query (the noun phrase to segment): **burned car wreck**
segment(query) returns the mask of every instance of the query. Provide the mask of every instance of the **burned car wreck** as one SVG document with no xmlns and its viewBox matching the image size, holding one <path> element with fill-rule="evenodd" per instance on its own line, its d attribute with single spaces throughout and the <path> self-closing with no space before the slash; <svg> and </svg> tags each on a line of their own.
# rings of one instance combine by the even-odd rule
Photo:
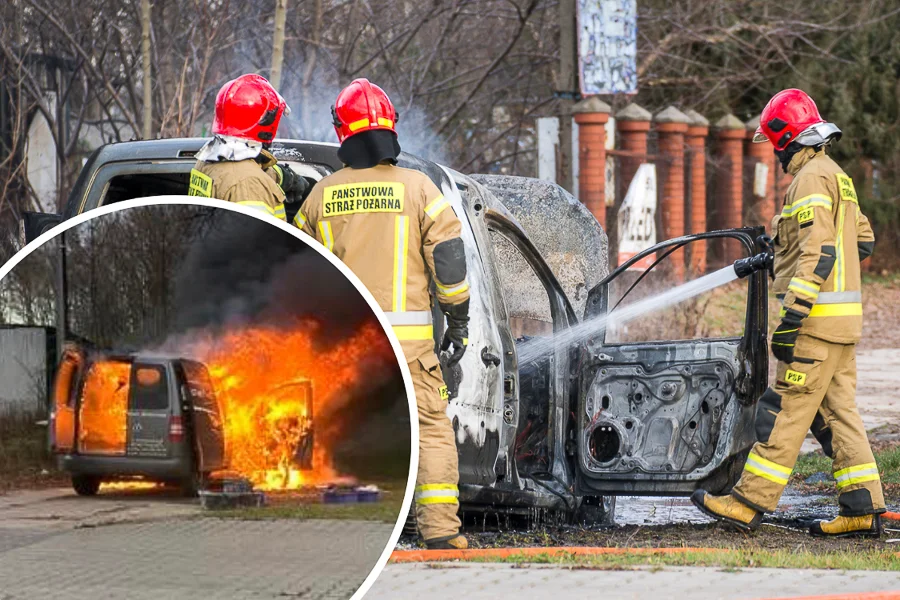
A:
<svg viewBox="0 0 900 600">
<path fill-rule="evenodd" d="M 728 243 L 742 256 L 755 255 L 757 230 L 739 229 L 691 235 L 656 244 L 609 273 L 606 234 L 585 207 L 557 185 L 533 179 L 495 175 L 466 175 L 404 153 L 399 165 L 425 172 L 450 200 L 462 223 L 471 290 L 469 348 L 459 365 L 444 372 L 452 396 L 447 409 L 455 431 L 459 456 L 461 510 L 468 513 L 495 512 L 527 516 L 538 508 L 577 522 L 596 523 L 612 520 L 615 495 L 688 495 L 697 487 L 723 492 L 737 481 L 744 458 L 755 440 L 756 401 L 767 383 L 766 315 L 767 285 L 765 273 L 754 273 L 742 282 L 742 331 L 730 336 L 618 342 L 600 328 L 587 339 L 557 344 L 537 359 L 519 363 L 520 348 L 534 338 L 560 335 L 584 320 L 598 318 L 611 310 L 610 286 L 635 277 L 630 267 L 641 261 L 685 251 L 694 244 Z M 204 139 L 173 139 L 115 144 L 98 149 L 85 166 L 60 220 L 115 201 L 154 195 L 185 194 L 194 156 Z M 336 145 L 282 140 L 273 145 L 273 153 L 313 183 L 341 167 Z M 25 224 L 31 239 L 52 224 L 44 217 Z M 435 340 L 443 338 L 442 317 L 435 306 Z M 288 221 L 298 208 L 288 206 Z"/>
</svg>

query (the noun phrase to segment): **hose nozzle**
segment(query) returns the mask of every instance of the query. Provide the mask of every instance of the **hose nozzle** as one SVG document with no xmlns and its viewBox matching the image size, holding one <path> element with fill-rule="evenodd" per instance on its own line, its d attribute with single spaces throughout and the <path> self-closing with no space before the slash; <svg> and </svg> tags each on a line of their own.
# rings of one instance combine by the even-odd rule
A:
<svg viewBox="0 0 900 600">
<path fill-rule="evenodd" d="M 757 271 L 766 270 L 771 270 L 773 266 L 774 255 L 768 252 L 763 252 L 756 255 L 735 261 L 733 265 L 738 278 L 744 278 L 752 274 Z"/>
</svg>

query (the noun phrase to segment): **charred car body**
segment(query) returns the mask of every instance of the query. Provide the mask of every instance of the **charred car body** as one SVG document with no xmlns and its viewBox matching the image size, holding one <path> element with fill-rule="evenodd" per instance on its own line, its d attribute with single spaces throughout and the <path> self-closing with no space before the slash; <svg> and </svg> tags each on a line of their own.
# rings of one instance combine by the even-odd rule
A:
<svg viewBox="0 0 900 600">
<path fill-rule="evenodd" d="M 727 240 L 745 256 L 756 253 L 754 229 L 732 230 L 687 236 L 659 244 L 608 274 L 606 235 L 587 210 L 559 186 L 533 179 L 488 175 L 468 176 L 403 153 L 399 165 L 425 172 L 442 190 L 460 218 L 467 252 L 471 298 L 470 346 L 457 369 L 444 372 L 453 396 L 447 409 L 456 432 L 460 463 L 460 500 L 464 511 L 501 511 L 528 514 L 536 508 L 564 512 L 570 519 L 597 521 L 610 518 L 615 494 L 688 495 L 698 487 L 724 491 L 737 481 L 744 458 L 755 439 L 753 424 L 757 399 L 767 380 L 765 274 L 755 273 L 747 279 L 742 334 L 727 338 L 620 344 L 608 342 L 602 330 L 586 342 L 555 346 L 552 352 L 526 365 L 518 363 L 517 346 L 528 341 L 518 305 L 525 298 L 538 299 L 546 313 L 543 334 L 562 333 L 580 321 L 608 312 L 609 285 L 627 274 L 632 263 L 710 240 Z M 194 155 L 205 139 L 175 139 L 108 145 L 96 151 L 83 170 L 61 218 L 68 218 L 108 203 L 138 197 L 186 193 Z M 276 157 L 313 182 L 341 167 L 336 145 L 282 140 L 272 148 Z M 47 224 L 47 217 L 25 224 L 32 238 Z M 435 338 L 442 338 L 442 326 L 435 326 Z"/>
<path fill-rule="evenodd" d="M 68 348 L 59 365 L 54 386 L 50 425 L 51 448 L 61 469 L 71 474 L 74 490 L 83 496 L 96 494 L 102 482 L 133 479 L 176 483 L 189 495 L 193 495 L 206 476 L 225 467 L 223 419 L 206 367 L 199 363 L 180 358 L 127 355 L 87 355 L 76 348 Z"/>
</svg>

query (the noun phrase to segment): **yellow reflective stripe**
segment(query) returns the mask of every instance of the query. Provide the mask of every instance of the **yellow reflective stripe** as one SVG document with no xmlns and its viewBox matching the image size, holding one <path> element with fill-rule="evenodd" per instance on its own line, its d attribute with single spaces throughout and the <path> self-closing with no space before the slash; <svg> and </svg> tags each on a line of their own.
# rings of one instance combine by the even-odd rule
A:
<svg viewBox="0 0 900 600">
<path fill-rule="evenodd" d="M 845 291 L 843 292 L 821 292 L 816 303 L 823 304 L 861 303 L 861 291 Z"/>
<path fill-rule="evenodd" d="M 434 221 L 440 213 L 450 205 L 449 200 L 442 195 L 441 195 L 426 206 L 425 209 L 426 214 Z"/>
<path fill-rule="evenodd" d="M 868 463 L 860 465 L 852 466 L 835 472 L 834 476 L 839 489 L 847 486 L 868 481 L 877 481 L 880 479 L 876 463 Z"/>
<path fill-rule="evenodd" d="M 876 472 L 875 474 L 863 475 L 859 476 L 837 483 L 837 487 L 841 489 L 850 485 L 861 483 L 869 481 L 879 481 L 880 479 L 879 475 Z"/>
<path fill-rule="evenodd" d="M 464 280 L 462 283 L 455 286 L 450 287 L 446 287 L 436 282 L 435 282 L 439 295 L 446 297 L 452 297 L 460 294 L 468 290 L 469 288 L 468 282 Z"/>
<path fill-rule="evenodd" d="M 834 472 L 834 476 L 836 480 L 844 476 L 859 473 L 864 471 L 877 470 L 877 464 L 873 462 L 874 463 L 866 463 L 859 465 L 851 466 Z"/>
<path fill-rule="evenodd" d="M 329 251 L 333 251 L 334 242 L 333 233 L 330 221 L 320 221 L 319 226 L 320 232 L 322 236 L 322 242 Z"/>
<path fill-rule="evenodd" d="M 276 164 L 271 167 L 277 173 L 277 179 L 276 183 L 280 186 L 282 185 L 284 178 L 282 167 Z"/>
<path fill-rule="evenodd" d="M 302 211 L 298 211 L 294 218 L 293 223 L 297 228 L 302 228 L 306 225 L 307 221 L 305 216 Z"/>
<path fill-rule="evenodd" d="M 796 293 L 805 295 L 815 301 L 819 293 L 820 286 L 814 283 L 805 281 L 796 277 L 791 279 L 788 289 Z"/>
<path fill-rule="evenodd" d="M 283 221 L 286 221 L 286 215 L 285 208 L 283 204 L 276 206 L 273 212 L 273 215 Z"/>
<path fill-rule="evenodd" d="M 841 204 L 840 207 L 838 226 L 836 234 L 836 251 L 837 257 L 836 262 L 834 284 L 834 291 L 840 292 L 845 290 L 846 282 L 845 272 L 844 247 L 843 234 L 846 209 L 846 204 Z"/>
<path fill-rule="evenodd" d="M 785 485 L 788 483 L 788 479 L 783 477 L 777 476 L 748 463 L 744 466 L 744 470 L 753 474 L 781 485 Z"/>
<path fill-rule="evenodd" d="M 378 125 L 381 126 L 393 128 L 394 124 L 395 123 L 391 120 L 383 117 L 379 117 L 377 120 Z"/>
<path fill-rule="evenodd" d="M 425 504 L 458 503 L 459 490 L 457 486 L 453 484 L 426 484 L 415 487 L 415 499 L 417 504 Z"/>
<path fill-rule="evenodd" d="M 756 454 L 751 452 L 749 455 L 744 467 L 746 471 L 781 485 L 787 485 L 792 469 L 783 466 L 763 458 Z"/>
<path fill-rule="evenodd" d="M 811 194 L 784 206 L 781 214 L 784 217 L 793 217 L 802 210 L 806 208 L 810 208 L 819 207 L 828 209 L 830 211 L 833 207 L 833 201 L 829 196 L 820 194 Z"/>
<path fill-rule="evenodd" d="M 433 325 L 396 325 L 391 326 L 399 341 L 433 340 Z"/>
<path fill-rule="evenodd" d="M 270 215 L 275 215 L 275 211 L 272 207 L 267 204 L 263 202 L 257 201 L 242 201 L 236 203 L 241 205 L 265 212 Z"/>
<path fill-rule="evenodd" d="M 455 497 L 436 497 L 417 499 L 416 503 L 421 505 L 442 504 L 458 504 L 458 498 L 454 496 Z"/>
<path fill-rule="evenodd" d="M 360 129 L 369 125 L 369 121 L 367 117 L 353 122 L 347 125 L 351 132 L 354 132 Z"/>
<path fill-rule="evenodd" d="M 406 308 L 408 252 L 409 238 L 409 216 L 397 216 L 395 222 L 394 260 L 393 279 L 392 312 L 405 312 Z"/>
<path fill-rule="evenodd" d="M 393 326 L 424 325 L 432 325 L 433 319 L 431 311 L 408 311 L 406 312 L 386 312 L 385 314 L 389 323 Z"/>
<path fill-rule="evenodd" d="M 817 304 L 813 306 L 808 316 L 813 318 L 818 317 L 831 317 L 858 316 L 862 316 L 862 307 L 861 303 L 839 303 L 837 304 Z"/>
<path fill-rule="evenodd" d="M 458 490 L 458 486 L 454 484 L 422 484 L 415 487 L 416 492 L 422 491 L 443 490 Z"/>
</svg>

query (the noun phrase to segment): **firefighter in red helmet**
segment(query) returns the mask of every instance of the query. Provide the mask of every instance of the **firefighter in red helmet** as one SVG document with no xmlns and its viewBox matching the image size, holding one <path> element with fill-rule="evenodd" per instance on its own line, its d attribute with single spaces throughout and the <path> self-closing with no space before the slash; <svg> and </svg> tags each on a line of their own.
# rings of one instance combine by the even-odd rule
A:
<svg viewBox="0 0 900 600">
<path fill-rule="evenodd" d="M 790 89 L 776 93 L 762 112 L 754 142 L 771 142 L 785 172 L 794 175 L 781 211 L 773 220 L 775 293 L 782 302 L 781 322 L 772 335 L 771 349 L 777 360 L 776 381 L 759 399 L 756 424 L 757 441 L 747 458 L 741 479 L 728 496 L 715 496 L 698 489 L 691 499 L 702 512 L 745 531 L 757 528 L 764 512 L 774 510 L 791 473 L 807 431 L 812 427 L 832 461 L 840 514 L 834 520 L 814 523 L 809 530 L 813 535 L 833 537 L 881 535 L 880 514 L 886 511 L 879 473 L 855 401 L 856 373 L 855 346 L 860 340 L 862 325 L 860 262 L 873 253 L 874 237 L 850 177 L 825 153 L 828 146 L 842 136 L 839 127 L 823 119 L 811 97 L 800 90 Z"/>
<path fill-rule="evenodd" d="M 212 132 L 215 136 L 196 154 L 197 162 L 190 175 L 189 195 L 221 199 L 253 208 L 286 221 L 284 202 L 300 202 L 309 188 L 309 183 L 286 165 L 279 165 L 270 150 L 282 116 L 289 114 L 290 110 L 285 101 L 264 77 L 254 74 L 246 74 L 226 83 L 217 94 Z"/>
<path fill-rule="evenodd" d="M 402 346 L 413 380 L 418 408 L 420 454 L 415 501 L 419 531 L 428 548 L 466 548 L 467 540 L 459 534 L 458 503 L 458 466 L 454 432 L 446 413 L 449 397 L 435 350 L 431 305 L 430 281 L 435 283 L 436 299 L 447 321 L 441 349 L 453 349 L 449 362 L 451 367 L 457 365 L 467 347 L 469 294 L 465 251 L 459 221 L 449 201 L 431 179 L 422 172 L 396 166 L 400 148 L 395 128 L 398 115 L 384 90 L 364 79 L 356 79 L 339 94 L 333 109 L 334 126 L 341 144 L 338 155 L 346 167 L 316 183 L 293 223 L 327 247 L 358 275 L 387 315 Z"/>
</svg>

